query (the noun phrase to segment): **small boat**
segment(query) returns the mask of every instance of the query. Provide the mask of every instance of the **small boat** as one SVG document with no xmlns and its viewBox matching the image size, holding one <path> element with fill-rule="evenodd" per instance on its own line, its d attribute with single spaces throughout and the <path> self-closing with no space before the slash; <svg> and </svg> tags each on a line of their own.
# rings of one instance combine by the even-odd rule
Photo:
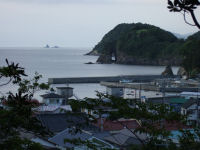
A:
<svg viewBox="0 0 200 150">
<path fill-rule="evenodd" d="M 123 79 L 118 82 L 122 83 L 131 83 L 133 81 L 131 80 Z"/>
</svg>

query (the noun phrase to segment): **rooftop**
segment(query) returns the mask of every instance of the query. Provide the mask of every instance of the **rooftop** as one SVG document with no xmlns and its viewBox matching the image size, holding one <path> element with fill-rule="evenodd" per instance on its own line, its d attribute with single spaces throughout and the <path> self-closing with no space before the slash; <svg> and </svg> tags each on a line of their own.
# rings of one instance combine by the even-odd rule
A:
<svg viewBox="0 0 200 150">
<path fill-rule="evenodd" d="M 183 104 L 188 101 L 187 99 L 183 98 L 172 98 L 171 100 L 170 98 L 170 103 Z"/>
<path fill-rule="evenodd" d="M 49 93 L 47 94 L 41 95 L 41 97 L 46 98 L 65 98 L 63 96 L 53 93 Z"/>
<path fill-rule="evenodd" d="M 58 89 L 74 89 L 71 87 L 55 87 Z"/>
<path fill-rule="evenodd" d="M 86 114 L 79 113 L 73 114 L 75 113 L 65 113 L 63 114 L 38 114 L 37 117 L 41 122 L 44 127 L 45 127 L 52 132 L 59 132 L 65 130 L 66 128 L 78 125 L 83 125 L 80 127 L 85 128 L 93 128 L 94 126 L 87 124 L 87 119 L 85 115 Z"/>
<path fill-rule="evenodd" d="M 185 102 L 182 106 L 182 107 L 186 109 L 197 102 L 197 100 L 195 99 L 189 99 L 189 100 Z"/>
<path fill-rule="evenodd" d="M 103 119 L 103 130 L 106 131 L 115 131 L 125 129 L 123 128 L 128 127 L 130 129 L 137 129 L 135 128 L 139 127 L 139 122 L 138 124 L 137 120 L 122 120 L 114 121 Z M 94 124 L 95 126 L 100 128 L 101 126 L 101 119 L 98 119 L 96 123 Z"/>
</svg>

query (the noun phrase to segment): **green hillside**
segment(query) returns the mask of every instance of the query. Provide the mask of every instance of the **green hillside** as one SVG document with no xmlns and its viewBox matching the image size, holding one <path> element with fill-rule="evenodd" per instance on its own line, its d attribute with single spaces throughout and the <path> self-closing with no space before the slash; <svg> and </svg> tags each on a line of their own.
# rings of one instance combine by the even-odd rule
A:
<svg viewBox="0 0 200 150">
<path fill-rule="evenodd" d="M 180 50 L 181 55 L 183 56 L 183 60 L 182 65 L 188 73 L 189 76 L 193 76 L 198 73 L 200 73 L 200 32 L 198 32 L 193 35 L 187 38 L 187 39 L 181 47 Z"/>
<path fill-rule="evenodd" d="M 134 24 L 121 24 L 117 26 L 103 37 L 103 39 L 95 46 L 93 50 L 90 54 L 97 53 L 100 55 L 98 62 L 101 63 L 112 63 L 112 60 L 108 59 L 115 55 L 115 63 L 124 64 L 130 64 L 153 65 L 165 65 L 169 63 L 173 65 L 179 65 L 181 61 L 178 48 L 182 45 L 184 41 L 178 39 L 171 33 L 167 31 L 161 29 L 152 25 L 138 23 Z"/>
</svg>

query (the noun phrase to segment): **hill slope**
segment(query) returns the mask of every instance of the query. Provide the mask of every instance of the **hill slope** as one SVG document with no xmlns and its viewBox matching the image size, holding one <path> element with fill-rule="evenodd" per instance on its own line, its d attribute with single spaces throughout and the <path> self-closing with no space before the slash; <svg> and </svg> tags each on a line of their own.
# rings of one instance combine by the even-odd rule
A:
<svg viewBox="0 0 200 150">
<path fill-rule="evenodd" d="M 181 61 L 181 58 L 179 54 L 178 48 L 182 45 L 184 41 L 178 39 L 171 33 L 154 26 L 146 24 L 136 23 L 137 24 L 121 24 L 117 26 L 112 30 L 106 34 L 100 42 L 94 47 L 93 51 L 88 54 L 101 55 L 97 61 L 99 63 L 113 63 L 112 57 L 115 56 L 115 63 L 124 64 L 147 65 L 169 65 L 167 64 L 176 65 L 180 65 Z"/>
</svg>

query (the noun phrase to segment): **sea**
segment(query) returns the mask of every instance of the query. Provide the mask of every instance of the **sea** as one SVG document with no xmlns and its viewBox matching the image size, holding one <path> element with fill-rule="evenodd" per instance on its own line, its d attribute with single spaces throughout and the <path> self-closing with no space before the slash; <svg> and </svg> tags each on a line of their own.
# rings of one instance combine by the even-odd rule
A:
<svg viewBox="0 0 200 150">
<path fill-rule="evenodd" d="M 19 63 L 19 66 L 25 68 L 25 72 L 28 76 L 28 78 L 32 78 L 35 72 L 37 72 L 42 75 L 41 82 L 48 82 L 48 78 L 73 77 L 84 77 L 107 76 L 135 75 L 158 75 L 165 70 L 165 66 L 145 66 L 131 65 L 109 64 L 84 64 L 90 62 L 95 63 L 99 56 L 89 56 L 85 54 L 91 51 L 91 48 L 50 48 L 28 47 L 0 47 L 0 66 L 6 65 L 5 59 L 7 59 L 11 62 Z M 53 88 L 60 86 L 69 86 L 74 88 L 74 92 L 76 96 L 80 98 L 91 97 L 93 98 L 96 97 L 96 91 L 105 92 L 106 88 L 98 84 L 72 84 L 68 85 L 52 85 Z M 16 92 L 16 86 L 8 85 L 9 86 L 0 87 L 0 95 L 4 95 L 9 91 Z M 39 91 L 35 94 L 35 98 L 41 101 L 40 95 L 48 91 Z M 172 67 L 174 73 L 177 73 L 179 67 Z M 0 81 L 1 82 L 6 82 L 4 80 Z"/>
</svg>

